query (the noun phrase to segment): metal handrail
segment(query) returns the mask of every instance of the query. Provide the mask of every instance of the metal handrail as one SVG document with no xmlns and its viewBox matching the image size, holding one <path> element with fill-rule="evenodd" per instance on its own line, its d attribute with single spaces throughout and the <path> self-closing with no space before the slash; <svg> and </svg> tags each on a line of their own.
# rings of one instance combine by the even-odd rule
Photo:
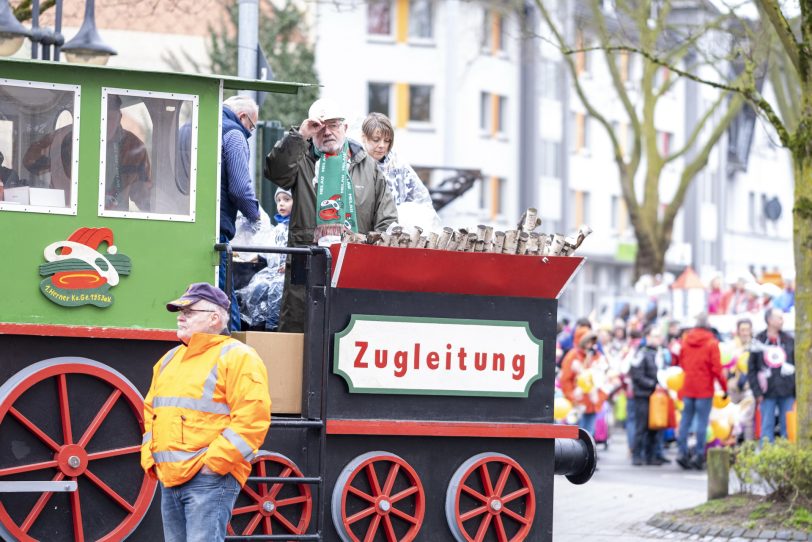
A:
<svg viewBox="0 0 812 542">
<path fill-rule="evenodd" d="M 217 243 L 213 246 L 217 252 L 226 252 L 226 294 L 231 300 L 233 289 L 231 269 L 233 265 L 233 252 L 240 252 L 291 254 L 298 254 L 312 256 L 323 254 L 325 258 L 324 287 L 329 288 L 331 283 L 332 255 L 328 248 L 319 246 L 295 247 L 259 247 L 235 246 L 228 243 Z M 287 421 L 277 420 L 276 427 L 323 428 L 326 409 L 326 401 L 325 384 L 329 375 L 329 365 L 326 358 L 329 347 L 329 295 L 325 291 L 324 302 L 323 336 L 322 351 L 322 388 L 319 419 L 300 419 Z M 324 521 L 324 505 L 319 505 L 317 515 L 316 534 L 298 535 L 244 535 L 228 536 L 224 539 L 230 541 L 243 540 L 257 541 L 288 540 L 308 540 L 321 541 Z M 299 480 L 303 483 L 315 483 L 321 485 L 325 476 L 326 454 L 326 431 L 322 430 L 319 435 L 319 477 L 282 478 L 276 477 L 256 477 L 263 481 L 269 482 L 292 483 Z M 318 498 L 323 499 L 321 490 Z"/>
</svg>

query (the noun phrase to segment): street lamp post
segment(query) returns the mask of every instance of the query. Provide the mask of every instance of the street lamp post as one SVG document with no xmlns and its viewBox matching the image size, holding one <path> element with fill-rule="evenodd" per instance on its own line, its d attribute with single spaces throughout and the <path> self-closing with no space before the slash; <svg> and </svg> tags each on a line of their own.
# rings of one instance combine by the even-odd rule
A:
<svg viewBox="0 0 812 542">
<path fill-rule="evenodd" d="M 35 60 L 40 56 L 38 46 L 42 45 L 42 60 L 51 60 L 51 47 L 53 47 L 53 61 L 59 61 L 60 51 L 64 51 L 69 62 L 105 64 L 110 56 L 118 54 L 115 50 L 103 42 L 97 31 L 95 23 L 95 0 L 86 0 L 84 20 L 76 36 L 66 43 L 61 33 L 62 0 L 55 0 L 55 23 L 53 29 L 39 26 L 39 0 L 32 0 L 32 27 L 29 31 L 15 18 L 8 0 L 0 0 L 0 56 L 9 56 L 18 51 L 26 37 L 32 41 L 31 56 Z"/>
<path fill-rule="evenodd" d="M 27 29 L 18 21 L 14 15 L 10 5 L 7 0 L 0 0 L 0 56 L 10 56 L 17 52 L 23 44 L 24 38 L 31 38 L 31 32 Z"/>
</svg>

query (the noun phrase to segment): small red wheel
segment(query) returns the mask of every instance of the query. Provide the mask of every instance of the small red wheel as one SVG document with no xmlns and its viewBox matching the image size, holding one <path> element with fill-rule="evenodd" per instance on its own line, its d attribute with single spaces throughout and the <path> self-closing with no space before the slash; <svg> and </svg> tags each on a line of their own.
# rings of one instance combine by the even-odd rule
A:
<svg viewBox="0 0 812 542">
<path fill-rule="evenodd" d="M 143 399 L 135 387 L 120 373 L 102 363 L 82 358 L 65 357 L 46 360 L 30 365 L 13 376 L 0 387 L 0 481 L 78 481 L 78 489 L 71 493 L 0 493 L 0 538 L 19 541 L 54 540 L 93 540 L 111 542 L 123 540 L 134 531 L 150 507 L 157 483 L 140 468 L 141 437 L 143 432 Z"/>
<path fill-rule="evenodd" d="M 408 542 L 414 540 L 421 528 L 425 511 L 425 494 L 419 477 L 411 465 L 398 456 L 387 452 L 376 451 L 360 455 L 348 463 L 338 477 L 333 492 L 331 509 L 333 522 L 342 542 L 370 542 L 374 540 L 384 540 L 388 542 Z"/>
<path fill-rule="evenodd" d="M 312 497 L 309 485 L 302 483 L 281 483 L 257 482 L 249 480 L 243 487 L 237 499 L 228 528 L 228 535 L 279 534 L 306 534 L 312 514 Z M 253 466 L 251 476 L 266 477 L 304 477 L 297 465 L 284 455 L 260 450 L 252 462 Z"/>
<path fill-rule="evenodd" d="M 530 477 L 516 461 L 505 455 L 497 453 L 481 453 L 466 460 L 454 474 L 447 489 L 445 510 L 448 523 L 453 535 L 458 542 L 484 542 L 490 533 L 500 542 L 519 542 L 525 540 L 531 528 L 535 512 L 535 495 Z"/>
</svg>

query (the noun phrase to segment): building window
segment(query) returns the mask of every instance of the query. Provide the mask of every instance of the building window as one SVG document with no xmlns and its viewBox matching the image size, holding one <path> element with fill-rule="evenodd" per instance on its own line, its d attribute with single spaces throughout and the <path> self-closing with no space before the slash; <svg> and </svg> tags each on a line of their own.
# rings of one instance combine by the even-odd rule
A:
<svg viewBox="0 0 812 542">
<path fill-rule="evenodd" d="M 492 176 L 482 180 L 480 194 L 480 208 L 487 211 L 490 219 L 495 219 L 503 213 L 504 190 L 506 179 L 498 176 Z"/>
<path fill-rule="evenodd" d="M 79 85 L 47 84 L 0 78 L 0 179 L 5 187 L 0 200 L 0 210 L 75 215 L 77 211 L 80 89 Z"/>
<path fill-rule="evenodd" d="M 670 81 L 671 74 L 669 69 L 666 67 L 661 67 L 656 70 L 654 78 L 654 85 L 655 89 L 658 89 Z"/>
<path fill-rule="evenodd" d="M 558 141 L 542 140 L 541 144 L 542 148 L 542 153 L 541 174 L 546 177 L 561 178 L 561 166 L 560 157 L 561 145 Z"/>
<path fill-rule="evenodd" d="M 625 83 L 629 80 L 630 76 L 631 68 L 631 57 L 628 51 L 622 51 L 619 55 L 618 69 L 619 69 L 621 81 Z"/>
<path fill-rule="evenodd" d="M 495 10 L 485 9 L 483 19 L 482 42 L 482 48 L 492 54 L 497 54 L 505 50 L 504 29 L 504 18 L 502 14 Z"/>
<path fill-rule="evenodd" d="M 490 94 L 486 92 L 480 92 L 480 128 L 483 132 L 487 132 L 489 127 L 490 111 L 491 102 L 490 98 Z"/>
<path fill-rule="evenodd" d="M 626 235 L 629 224 L 629 220 L 628 213 L 625 201 L 622 196 L 612 196 L 611 201 L 611 226 L 615 233 L 621 236 Z"/>
<path fill-rule="evenodd" d="M 433 6 L 431 0 L 409 0 L 409 29 L 408 34 L 410 38 L 429 39 L 433 39 Z"/>
<path fill-rule="evenodd" d="M 480 127 L 483 132 L 491 136 L 502 135 L 506 133 L 506 115 L 507 99 L 506 97 L 486 92 L 480 92 Z"/>
<path fill-rule="evenodd" d="M 670 149 L 671 141 L 673 136 L 670 132 L 658 131 L 657 136 L 658 149 L 662 157 L 667 157 L 670 153 Z"/>
<path fill-rule="evenodd" d="M 392 85 L 388 83 L 368 83 L 368 113 L 375 112 L 379 112 L 391 117 L 391 91 Z"/>
<path fill-rule="evenodd" d="M 393 17 L 392 0 L 368 0 L 367 7 L 367 33 L 373 35 L 384 35 L 388 36 L 392 34 L 392 21 Z"/>
<path fill-rule="evenodd" d="M 408 121 L 413 122 L 431 123 L 431 110 L 432 86 L 426 85 L 409 85 L 409 108 Z"/>
<path fill-rule="evenodd" d="M 584 152 L 588 150 L 590 146 L 590 126 L 589 117 L 583 113 L 578 112 L 572 114 L 572 120 L 573 130 L 571 130 L 572 138 L 572 143 L 571 147 L 574 152 Z"/>
<path fill-rule="evenodd" d="M 590 196 L 589 192 L 577 190 L 571 190 L 571 198 L 573 202 L 573 212 L 574 227 L 578 227 L 582 224 L 587 224 L 591 221 Z"/>
<path fill-rule="evenodd" d="M 576 71 L 577 75 L 587 74 L 590 72 L 591 64 L 591 53 L 583 49 L 590 47 L 582 31 L 578 31 L 576 38 L 576 51 L 575 55 Z"/>
<path fill-rule="evenodd" d="M 563 97 L 563 88 L 562 81 L 564 81 L 564 67 L 562 63 L 547 59 L 542 59 L 540 74 L 541 79 L 540 86 L 541 97 L 553 100 L 561 101 Z"/>
</svg>

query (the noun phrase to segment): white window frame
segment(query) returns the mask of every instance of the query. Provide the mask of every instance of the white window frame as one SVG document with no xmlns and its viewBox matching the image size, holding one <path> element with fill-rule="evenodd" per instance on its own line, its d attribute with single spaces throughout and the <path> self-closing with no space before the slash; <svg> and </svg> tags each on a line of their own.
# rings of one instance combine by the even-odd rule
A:
<svg viewBox="0 0 812 542">
<path fill-rule="evenodd" d="M 179 222 L 195 222 L 196 210 L 196 184 L 199 110 L 199 96 L 189 94 L 149 91 L 107 87 L 102 87 L 101 106 L 99 186 L 98 216 Z M 109 94 L 133 96 L 145 98 L 159 98 L 192 101 L 192 130 L 189 187 L 189 199 L 190 211 L 189 215 L 175 214 L 161 214 L 153 212 L 138 212 L 109 210 L 105 209 L 106 177 L 107 100 Z"/>
<path fill-rule="evenodd" d="M 70 201 L 66 207 L 54 207 L 38 205 L 20 205 L 0 201 L 0 211 L 11 211 L 50 214 L 69 215 L 77 215 L 78 201 L 79 138 L 80 134 L 79 123 L 80 115 L 81 85 L 62 84 L 0 78 L 0 85 L 14 86 L 31 88 L 66 91 L 74 92 L 73 116 L 71 182 Z"/>
</svg>

